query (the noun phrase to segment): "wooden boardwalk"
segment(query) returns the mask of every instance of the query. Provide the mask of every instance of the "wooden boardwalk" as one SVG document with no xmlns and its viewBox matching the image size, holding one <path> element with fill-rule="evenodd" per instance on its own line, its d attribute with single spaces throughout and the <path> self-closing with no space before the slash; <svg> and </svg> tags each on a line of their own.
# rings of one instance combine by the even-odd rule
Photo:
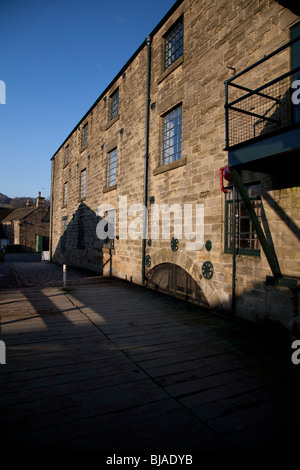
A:
<svg viewBox="0 0 300 470">
<path fill-rule="evenodd" d="M 300 368 L 291 364 L 291 344 L 283 338 L 247 324 L 218 317 L 195 306 L 124 282 L 114 280 L 88 286 L 75 286 L 65 292 L 58 288 L 0 289 L 0 339 L 5 341 L 7 352 L 7 364 L 0 366 L 0 449 L 94 449 L 109 452 L 194 452 L 204 450 L 276 449 L 295 448 L 300 439 L 299 416 Z"/>
</svg>

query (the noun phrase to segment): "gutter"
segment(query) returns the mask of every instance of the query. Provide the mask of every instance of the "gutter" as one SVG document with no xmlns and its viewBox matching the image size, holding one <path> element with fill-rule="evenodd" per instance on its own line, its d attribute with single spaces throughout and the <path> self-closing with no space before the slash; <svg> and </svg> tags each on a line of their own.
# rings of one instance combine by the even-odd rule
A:
<svg viewBox="0 0 300 470">
<path fill-rule="evenodd" d="M 143 211 L 144 209 L 143 218 L 143 227 L 142 250 L 142 286 L 146 285 L 145 284 L 145 264 L 146 242 L 147 230 L 148 222 L 147 205 L 148 183 L 148 169 L 149 147 L 149 119 L 150 97 L 150 91 L 151 69 L 151 36 L 148 36 L 146 40 L 147 48 L 147 78 L 146 101 L 145 131 L 145 143 L 144 166 L 144 188 Z"/>
</svg>

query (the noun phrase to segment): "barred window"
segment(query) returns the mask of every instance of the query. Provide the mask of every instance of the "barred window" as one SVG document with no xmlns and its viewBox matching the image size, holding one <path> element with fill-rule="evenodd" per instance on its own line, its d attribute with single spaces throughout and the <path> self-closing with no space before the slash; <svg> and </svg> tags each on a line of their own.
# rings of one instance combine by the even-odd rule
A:
<svg viewBox="0 0 300 470">
<path fill-rule="evenodd" d="M 67 235 L 67 229 L 68 223 L 67 221 L 68 217 L 66 216 L 65 215 L 62 219 L 62 229 L 61 242 L 61 246 L 62 250 L 64 250 L 66 249 Z"/>
<path fill-rule="evenodd" d="M 82 147 L 86 146 L 87 145 L 88 133 L 88 123 L 86 123 L 83 128 L 82 137 Z"/>
<path fill-rule="evenodd" d="M 63 201 L 63 205 L 66 206 L 67 204 L 68 188 L 68 182 L 65 182 L 64 185 Z"/>
<path fill-rule="evenodd" d="M 69 161 L 69 145 L 67 145 L 67 147 L 65 149 L 65 160 L 64 164 L 67 165 Z"/>
<path fill-rule="evenodd" d="M 81 215 L 80 217 L 79 215 L 78 226 L 78 248 L 83 249 L 85 248 L 85 216 Z"/>
<path fill-rule="evenodd" d="M 118 89 L 111 95 L 110 100 L 110 120 L 114 119 L 118 114 L 119 110 L 119 91 Z"/>
<path fill-rule="evenodd" d="M 86 169 L 85 169 L 81 171 L 80 178 L 80 195 L 81 199 L 85 198 L 86 194 Z"/>
<path fill-rule="evenodd" d="M 182 143 L 182 106 L 180 105 L 167 114 L 162 118 L 162 165 L 165 165 L 171 162 L 181 159 Z"/>
<path fill-rule="evenodd" d="M 260 247 L 258 238 L 252 222 L 249 216 L 245 206 L 237 190 L 236 192 L 235 209 L 235 216 L 236 224 L 235 228 L 236 236 L 236 252 L 240 254 L 259 255 L 260 253 Z M 232 189 L 229 189 L 225 196 L 225 252 L 232 253 L 234 245 L 233 232 L 233 193 Z M 259 184 L 255 184 L 251 185 L 247 185 L 246 189 L 256 214 L 260 220 L 261 216 L 261 189 Z"/>
<path fill-rule="evenodd" d="M 105 241 L 106 247 L 109 248 L 113 249 L 114 247 L 115 232 L 116 218 L 116 211 L 117 210 L 113 209 L 107 211 L 107 217 L 106 215 L 107 224 L 106 229 L 107 233 L 107 237 Z"/>
<path fill-rule="evenodd" d="M 181 56 L 183 55 L 183 18 L 181 18 L 172 28 L 167 34 L 164 38 L 164 71 Z"/>
<path fill-rule="evenodd" d="M 117 164 L 117 148 L 114 149 L 108 153 L 108 173 L 107 184 L 108 186 L 112 186 L 116 184 Z"/>
</svg>

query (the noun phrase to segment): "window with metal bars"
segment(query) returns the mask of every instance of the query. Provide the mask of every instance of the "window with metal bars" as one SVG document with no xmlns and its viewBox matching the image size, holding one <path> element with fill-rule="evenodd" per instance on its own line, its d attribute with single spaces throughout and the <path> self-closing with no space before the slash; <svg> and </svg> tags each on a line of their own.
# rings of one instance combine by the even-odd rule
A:
<svg viewBox="0 0 300 470">
<path fill-rule="evenodd" d="M 258 238 L 252 222 L 249 216 L 245 206 L 237 190 L 236 192 L 235 203 L 235 246 L 237 254 L 260 255 L 260 247 Z M 234 248 L 233 227 L 233 193 L 232 189 L 228 189 L 228 191 L 225 195 L 225 253 L 232 253 Z M 256 214 L 259 219 L 261 219 L 261 188 L 259 183 L 245 186 Z"/>
<path fill-rule="evenodd" d="M 68 182 L 65 182 L 64 185 L 63 201 L 63 206 L 67 206 L 67 202 L 68 190 Z"/>
<path fill-rule="evenodd" d="M 64 251 L 66 249 L 67 229 L 67 225 L 68 225 L 67 221 L 68 217 L 67 216 L 63 216 L 65 217 L 62 217 L 62 227 L 61 244 L 61 249 Z"/>
<path fill-rule="evenodd" d="M 111 95 L 110 100 L 110 120 L 114 119 L 118 114 L 119 110 L 119 89 L 118 89 Z"/>
<path fill-rule="evenodd" d="M 67 147 L 65 149 L 65 158 L 64 165 L 67 165 L 69 161 L 69 145 L 67 145 Z"/>
<path fill-rule="evenodd" d="M 82 137 L 82 147 L 85 147 L 87 145 L 88 133 L 88 123 L 87 123 L 83 126 Z"/>
<path fill-rule="evenodd" d="M 183 55 L 183 16 L 174 25 L 170 31 L 165 35 L 164 40 L 164 70 L 165 70 L 176 61 L 179 57 Z"/>
<path fill-rule="evenodd" d="M 116 211 L 117 210 L 113 209 L 107 211 L 107 217 L 106 215 L 107 224 L 106 229 L 107 233 L 107 237 L 104 243 L 106 247 L 107 248 L 114 249 L 115 230 L 116 220 Z"/>
<path fill-rule="evenodd" d="M 85 248 L 85 216 L 81 215 L 78 220 L 78 248 L 83 249 Z"/>
<path fill-rule="evenodd" d="M 107 186 L 112 186 L 116 184 L 117 166 L 117 148 L 115 148 L 108 153 L 108 165 L 107 182 Z"/>
<path fill-rule="evenodd" d="M 175 108 L 166 114 L 162 118 L 162 153 L 161 164 L 165 165 L 174 161 L 181 159 L 182 149 L 182 105 L 180 105 Z"/>
<path fill-rule="evenodd" d="M 86 169 L 85 169 L 81 171 L 80 178 L 80 195 L 81 199 L 84 199 L 86 196 Z"/>
</svg>

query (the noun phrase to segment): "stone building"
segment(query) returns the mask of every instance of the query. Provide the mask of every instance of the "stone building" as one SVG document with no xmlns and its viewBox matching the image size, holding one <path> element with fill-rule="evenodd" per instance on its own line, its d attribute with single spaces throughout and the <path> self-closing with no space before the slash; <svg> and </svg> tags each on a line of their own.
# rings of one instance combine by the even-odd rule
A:
<svg viewBox="0 0 300 470">
<path fill-rule="evenodd" d="M 18 208 L 10 210 L 9 214 L 1 220 L 1 224 L 8 241 L 8 250 L 21 251 L 38 252 L 49 249 L 49 209 L 46 205 L 44 196 L 43 198 L 40 192 L 33 207 L 28 201 L 26 207 Z"/>
<path fill-rule="evenodd" d="M 300 66 L 299 13 L 294 3 L 271 0 L 217 0 L 179 0 L 145 40 L 68 136 L 52 158 L 52 188 L 50 257 L 53 261 L 88 268 L 166 292 L 211 308 L 253 320 L 297 324 L 299 309 L 300 244 L 300 188 L 296 162 L 300 147 L 299 111 L 296 82 Z M 104 227 L 108 236 L 101 236 Z"/>
</svg>

